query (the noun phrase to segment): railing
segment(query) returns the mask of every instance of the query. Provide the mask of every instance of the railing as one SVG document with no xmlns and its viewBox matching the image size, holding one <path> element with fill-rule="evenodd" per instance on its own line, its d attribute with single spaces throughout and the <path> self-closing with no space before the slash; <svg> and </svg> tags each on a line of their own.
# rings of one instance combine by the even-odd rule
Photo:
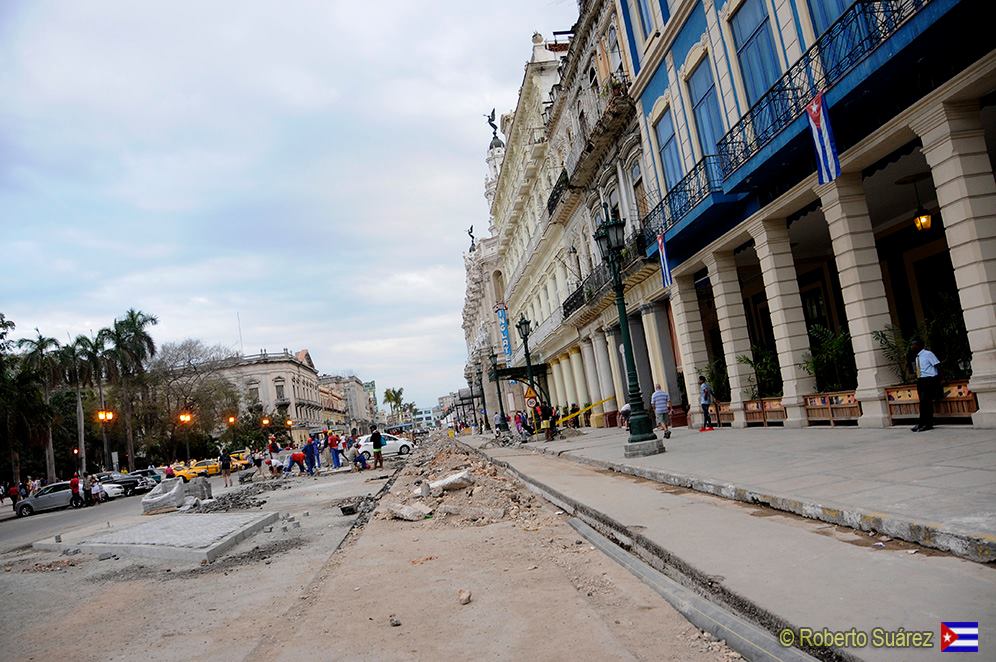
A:
<svg viewBox="0 0 996 662">
<path fill-rule="evenodd" d="M 570 152 L 567 154 L 565 166 L 569 175 L 573 173 L 582 157 L 586 151 L 589 141 L 598 130 L 599 124 L 606 111 L 613 107 L 613 101 L 624 100 L 629 103 L 627 95 L 631 83 L 624 72 L 617 71 L 608 78 L 598 92 L 587 89 L 580 94 L 577 103 L 569 108 L 571 112 L 579 121 L 579 130 L 573 141 Z"/>
<path fill-rule="evenodd" d="M 666 231 L 690 212 L 710 194 L 722 191 L 722 174 L 719 156 L 709 155 L 700 160 L 662 199 L 644 218 L 641 223 L 644 239 L 647 246 L 656 243 L 658 235 Z"/>
<path fill-rule="evenodd" d="M 727 177 L 758 152 L 788 125 L 805 112 L 805 107 L 819 91 L 828 89 L 890 37 L 908 20 L 928 4 L 931 0 L 858 0 L 842 14 L 764 95 L 717 144 L 724 177 Z"/>
<path fill-rule="evenodd" d="M 612 281 L 612 272 L 608 262 L 603 261 L 589 273 L 576 290 L 569 295 L 563 304 L 563 314 L 564 320 L 585 306 L 599 299 Z M 634 266 L 641 265 L 645 259 L 646 243 L 642 232 L 636 231 L 627 239 L 620 258 L 620 268 L 623 278 L 629 275 L 634 270 Z"/>
<path fill-rule="evenodd" d="M 569 179 L 565 168 L 561 173 L 551 192 L 547 202 L 547 207 L 548 215 L 552 216 L 562 196 L 569 186 Z"/>
<path fill-rule="evenodd" d="M 534 252 L 545 231 L 548 219 L 541 217 L 537 220 L 537 225 L 521 258 L 506 282 L 505 291 L 505 298 L 509 299 L 529 263 Z"/>
</svg>

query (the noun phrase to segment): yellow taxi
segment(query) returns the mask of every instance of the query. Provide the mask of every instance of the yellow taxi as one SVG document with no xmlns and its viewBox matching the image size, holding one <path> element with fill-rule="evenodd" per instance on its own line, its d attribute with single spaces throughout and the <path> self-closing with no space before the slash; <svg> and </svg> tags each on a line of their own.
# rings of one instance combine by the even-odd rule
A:
<svg viewBox="0 0 996 662">
<path fill-rule="evenodd" d="M 198 476 L 213 476 L 221 473 L 220 463 L 216 460 L 202 460 L 193 463 L 190 467 L 174 467 L 175 476 L 181 478 L 186 482 Z"/>
</svg>

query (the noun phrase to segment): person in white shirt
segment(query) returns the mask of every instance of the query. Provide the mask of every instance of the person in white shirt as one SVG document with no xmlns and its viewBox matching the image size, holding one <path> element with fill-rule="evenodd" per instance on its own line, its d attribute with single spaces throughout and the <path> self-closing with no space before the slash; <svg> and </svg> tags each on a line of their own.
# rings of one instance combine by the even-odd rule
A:
<svg viewBox="0 0 996 662">
<path fill-rule="evenodd" d="M 938 366 L 940 362 L 934 353 L 924 347 L 924 343 L 919 339 L 914 339 L 911 343 L 911 349 L 914 355 L 914 368 L 917 381 L 917 390 L 919 402 L 919 419 L 917 425 L 912 428 L 913 432 L 927 431 L 933 429 L 933 420 L 934 400 L 940 395 L 941 387 Z"/>
</svg>

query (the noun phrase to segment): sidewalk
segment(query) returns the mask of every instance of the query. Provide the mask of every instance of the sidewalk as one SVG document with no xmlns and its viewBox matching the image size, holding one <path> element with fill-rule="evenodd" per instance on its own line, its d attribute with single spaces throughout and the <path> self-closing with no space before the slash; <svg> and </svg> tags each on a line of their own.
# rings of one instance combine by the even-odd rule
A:
<svg viewBox="0 0 996 662">
<path fill-rule="evenodd" d="M 991 567 L 929 550 L 914 550 L 907 544 L 864 535 L 816 521 L 794 517 L 689 490 L 675 488 L 519 448 L 500 448 L 483 451 L 565 510 L 678 581 L 777 634 L 783 627 L 871 632 L 875 629 L 933 632 L 932 649 L 892 649 L 868 647 L 835 651 L 838 659 L 895 660 L 935 659 L 939 646 L 937 635 L 940 621 L 980 621 L 980 625 L 996 621 L 996 575 Z M 980 650 L 992 650 L 988 625 L 980 634 Z M 486 439 L 479 437 L 459 440 L 479 448 Z M 711 441 L 724 435 L 702 435 Z M 602 452 L 612 454 L 602 443 Z"/>
<path fill-rule="evenodd" d="M 679 428 L 665 444 L 668 452 L 654 456 L 628 459 L 624 457 L 625 432 L 619 428 L 586 430 L 582 436 L 565 441 L 529 443 L 528 448 L 604 468 L 751 503 L 758 503 L 831 523 L 880 532 L 915 543 L 952 552 L 977 561 L 996 561 L 996 435 L 993 431 L 941 427 L 928 434 L 913 434 L 904 428 L 876 429 L 718 429 L 707 434 Z"/>
</svg>

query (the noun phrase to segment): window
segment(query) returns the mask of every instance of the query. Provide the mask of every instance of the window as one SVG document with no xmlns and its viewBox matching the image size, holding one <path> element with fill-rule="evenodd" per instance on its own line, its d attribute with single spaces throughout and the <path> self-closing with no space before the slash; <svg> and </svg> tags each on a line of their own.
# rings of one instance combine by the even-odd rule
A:
<svg viewBox="0 0 996 662">
<path fill-rule="evenodd" d="M 611 72 L 615 72 L 621 69 L 622 63 L 621 53 L 618 40 L 618 35 L 615 26 L 611 26 L 608 32 L 607 37 L 608 60 Z"/>
<path fill-rule="evenodd" d="M 841 16 L 852 0 L 807 0 L 815 31 L 818 36 L 824 32 L 835 20 Z"/>
<path fill-rule="evenodd" d="M 683 170 L 675 133 L 672 115 L 670 109 L 661 116 L 655 127 L 661 163 L 664 173 L 665 189 L 669 190 L 682 178 Z"/>
<path fill-rule="evenodd" d="M 779 77 L 780 72 L 775 50 L 769 19 L 763 0 L 747 0 L 730 20 L 738 59 L 749 105 L 754 105 Z"/>
<path fill-rule="evenodd" d="M 276 394 L 276 400 L 285 400 L 285 393 L 284 386 L 281 382 L 281 384 L 275 384 Z"/>
<path fill-rule="evenodd" d="M 650 5 L 650 0 L 636 0 L 638 7 L 643 35 L 645 39 L 650 35 L 653 30 L 653 22 Z"/>
<path fill-rule="evenodd" d="M 632 164 L 630 172 L 630 176 L 632 184 L 634 197 L 640 219 L 643 219 L 648 214 L 650 205 L 647 198 L 640 165 L 639 159 Z"/>
<path fill-rule="evenodd" d="M 251 402 L 259 402 L 259 390 L 258 386 L 251 386 L 248 390 L 248 400 Z"/>
<path fill-rule="evenodd" d="M 716 145 L 723 134 L 723 126 L 711 69 L 707 56 L 702 60 L 689 77 L 688 84 L 697 130 L 700 149 L 703 156 L 715 154 L 717 150 Z"/>
</svg>

